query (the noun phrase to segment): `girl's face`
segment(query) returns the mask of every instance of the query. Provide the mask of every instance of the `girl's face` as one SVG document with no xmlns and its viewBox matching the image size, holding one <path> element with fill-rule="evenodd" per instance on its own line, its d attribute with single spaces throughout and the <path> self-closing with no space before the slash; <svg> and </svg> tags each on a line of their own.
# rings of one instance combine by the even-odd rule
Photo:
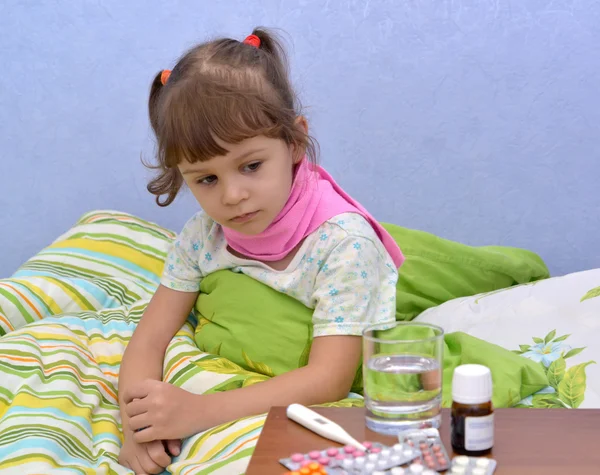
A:
<svg viewBox="0 0 600 475">
<path fill-rule="evenodd" d="M 269 226 L 285 205 L 289 196 L 293 179 L 293 166 L 299 154 L 294 152 L 294 148 L 282 140 L 258 136 L 243 141 L 237 144 L 219 144 L 229 151 L 226 155 L 214 157 L 208 161 L 193 163 L 183 161 L 178 167 L 186 183 L 203 210 L 215 221 L 223 226 L 248 235 L 259 234 Z"/>
</svg>

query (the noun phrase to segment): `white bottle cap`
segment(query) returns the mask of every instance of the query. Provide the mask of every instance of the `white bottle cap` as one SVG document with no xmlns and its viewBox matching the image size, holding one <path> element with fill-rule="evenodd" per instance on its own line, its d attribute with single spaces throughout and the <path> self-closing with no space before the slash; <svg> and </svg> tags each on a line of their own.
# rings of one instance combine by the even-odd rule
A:
<svg viewBox="0 0 600 475">
<path fill-rule="evenodd" d="M 465 364 L 457 367 L 454 372 L 452 383 L 452 395 L 453 401 L 462 404 L 482 404 L 491 401 L 492 397 L 492 378 L 490 369 L 486 366 L 473 364 Z"/>
</svg>

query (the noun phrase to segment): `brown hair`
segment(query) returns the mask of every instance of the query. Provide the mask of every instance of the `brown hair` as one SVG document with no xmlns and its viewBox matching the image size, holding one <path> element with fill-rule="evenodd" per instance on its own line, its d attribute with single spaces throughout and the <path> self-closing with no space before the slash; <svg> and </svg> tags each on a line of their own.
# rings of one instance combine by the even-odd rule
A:
<svg viewBox="0 0 600 475">
<path fill-rule="evenodd" d="M 261 39 L 259 48 L 233 39 L 222 38 L 198 45 L 182 55 L 163 86 L 160 71 L 152 83 L 148 104 L 150 121 L 157 140 L 157 165 L 148 167 L 158 170 L 158 175 L 150 181 L 147 188 L 155 196 L 158 206 L 167 206 L 172 203 L 183 184 L 183 179 L 177 167 L 182 160 L 192 162 L 204 161 L 227 152 L 219 143 L 238 143 L 245 139 L 260 135 L 280 139 L 305 151 L 311 162 L 316 163 L 316 142 L 298 127 L 296 120 L 300 113 L 300 106 L 289 80 L 286 54 L 280 42 L 274 34 L 262 28 L 257 28 L 251 33 Z M 162 202 L 161 195 L 167 195 Z"/>
</svg>

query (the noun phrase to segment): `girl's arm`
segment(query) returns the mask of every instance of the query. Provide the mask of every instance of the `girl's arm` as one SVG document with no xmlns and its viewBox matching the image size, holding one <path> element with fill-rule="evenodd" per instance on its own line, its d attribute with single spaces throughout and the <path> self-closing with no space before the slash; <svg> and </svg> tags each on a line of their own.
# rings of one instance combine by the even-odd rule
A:
<svg viewBox="0 0 600 475">
<path fill-rule="evenodd" d="M 119 401 L 124 435 L 127 437 L 132 435 L 128 422 L 128 417 L 125 408 L 124 396 L 130 388 L 145 380 L 152 380 L 161 381 L 163 373 L 163 360 L 167 346 L 175 334 L 182 326 L 190 313 L 197 298 L 198 292 L 183 292 L 172 290 L 162 285 L 159 285 L 131 338 L 124 354 L 119 375 L 118 388 Z"/>
<path fill-rule="evenodd" d="M 263 382 L 235 390 L 198 397 L 195 418 L 197 427 L 204 428 L 213 426 L 243 417 L 268 412 L 272 406 L 286 406 L 292 403 L 299 403 L 305 405 L 313 405 L 336 401 L 347 397 L 355 377 L 360 362 L 362 340 L 359 336 L 325 336 L 315 338 L 311 350 L 308 365 L 280 375 Z M 210 407 L 210 411 L 203 410 Z"/>
<path fill-rule="evenodd" d="M 352 385 L 361 355 L 361 338 L 357 336 L 324 336 L 315 338 L 307 366 L 279 375 L 269 380 L 239 389 L 205 395 L 194 394 L 167 383 L 146 381 L 130 390 L 125 397 L 127 404 L 126 409 L 132 430 L 144 429 L 133 434 L 133 439 L 139 443 L 157 440 L 185 438 L 212 427 L 240 418 L 265 413 L 273 406 L 284 406 L 294 403 L 312 405 L 335 401 L 346 397 Z"/>
<path fill-rule="evenodd" d="M 162 381 L 164 355 L 168 344 L 190 314 L 199 293 L 199 288 L 202 277 L 198 266 L 197 243 L 203 241 L 203 213 L 198 213 L 190 219 L 172 244 L 166 257 L 161 283 L 153 296 L 140 321 L 125 351 L 120 370 L 118 391 L 124 431 L 126 435 L 128 417 L 124 409 L 125 405 L 124 396 L 130 388 L 139 385 L 140 381 L 149 380 Z"/>
</svg>

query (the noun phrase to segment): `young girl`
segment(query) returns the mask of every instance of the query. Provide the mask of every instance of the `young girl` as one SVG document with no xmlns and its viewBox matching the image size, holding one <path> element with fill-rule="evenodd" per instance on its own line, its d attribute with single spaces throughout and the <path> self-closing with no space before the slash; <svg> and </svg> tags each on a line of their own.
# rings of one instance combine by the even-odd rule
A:
<svg viewBox="0 0 600 475">
<path fill-rule="evenodd" d="M 384 229 L 357 203 L 348 196 L 316 162 L 315 146 L 288 79 L 284 51 L 271 33 L 258 28 L 242 42 L 224 38 L 194 47 L 182 57 L 172 71 L 160 72 L 153 81 L 149 101 L 150 120 L 157 139 L 159 174 L 148 186 L 160 206 L 170 205 L 185 182 L 202 208 L 185 226 L 167 256 L 162 280 L 133 335 L 124 356 L 118 384 L 124 435 L 120 462 L 138 473 L 159 473 L 180 450 L 179 440 L 211 427 L 238 418 L 267 412 L 271 406 L 298 403 L 310 405 L 343 399 L 348 394 L 361 358 L 361 333 L 367 325 L 394 321 L 397 271 L 403 260 L 402 252 Z M 258 384 L 217 394 L 197 395 L 161 381 L 164 353 L 171 339 L 185 322 L 198 296 L 202 278 L 223 268 L 242 273 L 295 298 L 313 310 L 313 341 L 308 364 Z"/>
</svg>

